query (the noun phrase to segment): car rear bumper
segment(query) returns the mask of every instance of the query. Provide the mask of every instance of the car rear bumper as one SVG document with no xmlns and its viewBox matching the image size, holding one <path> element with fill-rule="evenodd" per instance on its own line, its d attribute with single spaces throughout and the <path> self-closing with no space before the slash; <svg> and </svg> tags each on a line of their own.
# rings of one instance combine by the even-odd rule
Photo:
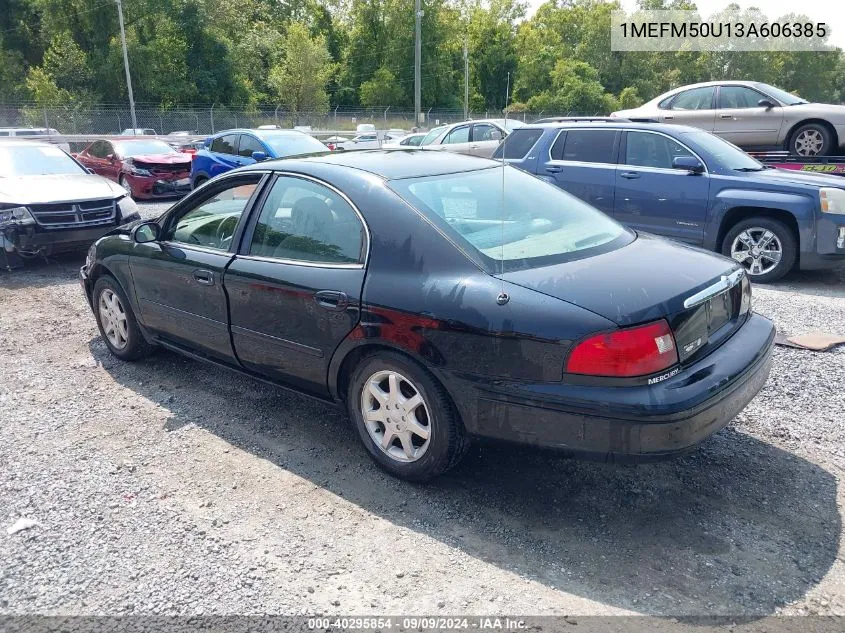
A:
<svg viewBox="0 0 845 633">
<path fill-rule="evenodd" d="M 521 383 L 506 381 L 483 384 L 475 380 L 454 376 L 447 382 L 455 398 L 469 432 L 479 436 L 560 449 L 579 456 L 610 461 L 648 461 L 687 452 L 729 423 L 760 390 L 768 378 L 775 330 L 773 324 L 764 317 L 754 315 L 721 347 L 659 384 L 626 387 L 588 386 L 563 383 Z"/>
</svg>

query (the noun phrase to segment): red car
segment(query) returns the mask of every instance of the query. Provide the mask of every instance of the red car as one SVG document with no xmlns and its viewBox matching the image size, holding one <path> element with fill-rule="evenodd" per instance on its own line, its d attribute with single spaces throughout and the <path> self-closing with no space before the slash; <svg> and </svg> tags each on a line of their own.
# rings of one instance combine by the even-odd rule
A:
<svg viewBox="0 0 845 633">
<path fill-rule="evenodd" d="M 151 198 L 184 195 L 190 191 L 191 155 L 176 150 L 163 141 L 149 138 L 131 138 L 116 140 L 96 140 L 75 156 L 81 163 L 95 173 L 120 183 L 135 198 Z"/>
</svg>

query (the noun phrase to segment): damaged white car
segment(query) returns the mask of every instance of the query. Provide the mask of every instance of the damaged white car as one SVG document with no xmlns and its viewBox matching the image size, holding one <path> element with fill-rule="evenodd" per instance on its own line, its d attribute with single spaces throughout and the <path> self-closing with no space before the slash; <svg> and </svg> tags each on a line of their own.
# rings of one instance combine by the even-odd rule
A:
<svg viewBox="0 0 845 633">
<path fill-rule="evenodd" d="M 0 266 L 9 269 L 21 266 L 24 260 L 47 256 L 53 253 L 87 249 L 91 243 L 117 226 L 140 219 L 136 205 L 123 187 L 100 176 L 94 175 L 59 147 L 47 143 L 12 139 L 0 141 Z"/>
</svg>

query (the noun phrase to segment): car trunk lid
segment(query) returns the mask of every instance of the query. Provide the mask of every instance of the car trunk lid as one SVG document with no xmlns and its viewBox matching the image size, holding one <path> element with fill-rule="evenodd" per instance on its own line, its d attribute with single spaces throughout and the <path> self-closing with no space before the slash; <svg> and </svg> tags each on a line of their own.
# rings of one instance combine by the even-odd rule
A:
<svg viewBox="0 0 845 633">
<path fill-rule="evenodd" d="M 503 275 L 505 280 L 563 300 L 594 312 L 624 327 L 666 319 L 673 331 L 681 362 L 690 361 L 720 344 L 744 321 L 744 315 L 740 315 L 743 270 L 731 261 L 703 250 L 641 233 L 636 240 L 619 249 L 592 257 L 545 267 L 510 272 Z"/>
</svg>

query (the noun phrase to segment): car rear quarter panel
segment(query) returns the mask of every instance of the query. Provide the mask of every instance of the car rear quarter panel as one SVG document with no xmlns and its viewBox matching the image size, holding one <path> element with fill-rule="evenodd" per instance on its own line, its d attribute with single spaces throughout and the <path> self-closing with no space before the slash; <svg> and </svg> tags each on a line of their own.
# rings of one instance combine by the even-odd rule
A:
<svg viewBox="0 0 845 633">
<path fill-rule="evenodd" d="M 732 209 L 745 208 L 769 209 L 783 211 L 795 217 L 799 230 L 799 250 L 803 252 L 814 251 L 816 236 L 816 202 L 810 193 L 780 191 L 757 188 L 742 188 L 715 182 L 711 191 L 713 196 L 704 245 L 708 249 L 719 250 L 718 235 L 724 235 L 725 230 L 720 231 L 727 215 Z"/>
</svg>

